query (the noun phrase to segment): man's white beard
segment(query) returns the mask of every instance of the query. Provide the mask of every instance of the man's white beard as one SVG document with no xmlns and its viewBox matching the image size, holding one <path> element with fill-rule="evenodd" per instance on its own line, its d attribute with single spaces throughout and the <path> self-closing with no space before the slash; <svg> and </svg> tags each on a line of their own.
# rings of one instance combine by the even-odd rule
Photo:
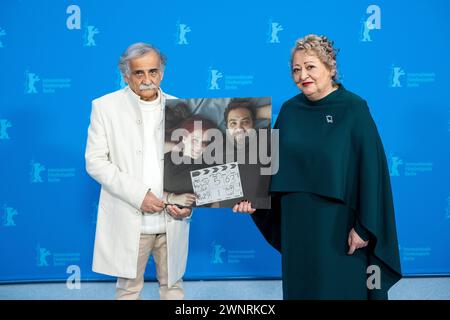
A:
<svg viewBox="0 0 450 320">
<path fill-rule="evenodd" d="M 139 90 L 143 91 L 148 90 L 156 90 L 159 88 L 154 84 L 152 83 L 148 85 L 144 84 L 142 84 L 139 86 Z"/>
</svg>

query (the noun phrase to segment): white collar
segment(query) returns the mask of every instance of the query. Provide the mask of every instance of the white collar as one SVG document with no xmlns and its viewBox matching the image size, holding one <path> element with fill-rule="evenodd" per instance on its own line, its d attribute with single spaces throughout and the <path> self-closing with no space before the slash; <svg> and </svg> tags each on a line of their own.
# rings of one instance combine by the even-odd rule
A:
<svg viewBox="0 0 450 320">
<path fill-rule="evenodd" d="M 162 97 L 163 93 L 161 89 L 159 87 L 158 90 L 158 96 L 155 100 L 149 101 L 142 100 L 128 85 L 124 89 L 130 96 L 134 102 L 138 104 L 141 108 L 145 108 L 146 109 L 155 107 L 162 104 Z"/>
</svg>

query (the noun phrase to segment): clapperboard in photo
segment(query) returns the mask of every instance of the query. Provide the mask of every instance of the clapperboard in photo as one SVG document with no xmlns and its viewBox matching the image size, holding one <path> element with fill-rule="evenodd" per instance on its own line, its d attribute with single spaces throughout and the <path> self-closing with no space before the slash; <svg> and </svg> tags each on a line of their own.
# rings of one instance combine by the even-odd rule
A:
<svg viewBox="0 0 450 320">
<path fill-rule="evenodd" d="M 239 198 L 243 196 L 242 186 L 239 171 L 239 167 L 237 162 L 224 164 L 191 171 L 191 177 L 193 189 L 196 195 L 196 205 L 198 206 L 217 202 L 227 200 Z"/>
</svg>

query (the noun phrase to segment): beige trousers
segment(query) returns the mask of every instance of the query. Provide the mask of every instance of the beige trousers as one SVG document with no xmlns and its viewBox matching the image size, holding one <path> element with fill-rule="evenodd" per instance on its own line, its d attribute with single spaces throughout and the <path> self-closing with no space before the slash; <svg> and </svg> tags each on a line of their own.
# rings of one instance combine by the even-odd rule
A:
<svg viewBox="0 0 450 320">
<path fill-rule="evenodd" d="M 144 284 L 144 274 L 150 254 L 152 254 L 155 262 L 157 277 L 159 284 L 159 292 L 161 300 L 182 300 L 184 297 L 184 293 L 181 279 L 172 287 L 168 288 L 167 245 L 166 234 L 141 234 L 140 238 L 138 259 L 137 266 L 137 276 L 135 279 L 119 278 L 117 279 L 116 290 L 116 300 L 137 300 L 141 299 L 140 294 Z"/>
</svg>

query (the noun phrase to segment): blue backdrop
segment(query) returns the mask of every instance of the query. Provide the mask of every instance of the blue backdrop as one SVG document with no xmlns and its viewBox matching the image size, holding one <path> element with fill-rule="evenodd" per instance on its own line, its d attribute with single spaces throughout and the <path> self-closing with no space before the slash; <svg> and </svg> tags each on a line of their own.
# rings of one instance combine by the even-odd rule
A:
<svg viewBox="0 0 450 320">
<path fill-rule="evenodd" d="M 325 0 L 319 5 L 312 1 L 147 1 L 54 1 L 8 0 L 0 3 L 0 153 L 1 157 L 0 176 L 0 281 L 67 279 L 68 265 L 80 266 L 82 280 L 109 278 L 92 272 L 91 267 L 99 186 L 84 171 L 84 153 L 92 99 L 125 86 L 117 69 L 118 57 L 130 43 L 141 41 L 155 44 L 169 57 L 162 88 L 167 92 L 182 98 L 218 97 L 272 96 L 274 119 L 283 101 L 298 93 L 290 77 L 288 62 L 295 39 L 310 33 L 323 34 L 334 40 L 340 51 L 338 58 L 339 72 L 344 85 L 367 100 L 382 137 L 388 157 L 395 202 L 403 275 L 450 274 L 450 104 L 447 91 L 450 78 L 449 51 L 450 3 L 445 0 L 386 1 L 339 1 Z M 280 277 L 280 255 L 266 244 L 248 216 L 232 214 L 229 210 L 205 210 L 195 211 L 191 226 L 191 238 L 186 279 Z M 147 274 L 152 279 L 155 267 L 151 262 Z"/>
</svg>

